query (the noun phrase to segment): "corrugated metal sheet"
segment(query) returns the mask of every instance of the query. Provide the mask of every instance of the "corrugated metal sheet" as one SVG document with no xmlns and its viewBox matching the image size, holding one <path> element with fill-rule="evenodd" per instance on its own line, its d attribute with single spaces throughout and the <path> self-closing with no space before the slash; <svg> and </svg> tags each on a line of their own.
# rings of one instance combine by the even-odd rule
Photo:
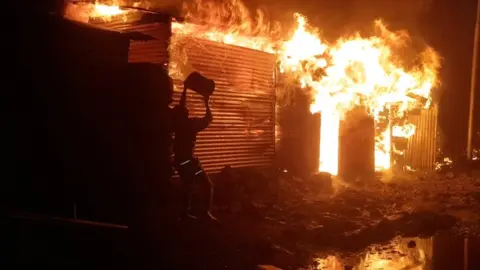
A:
<svg viewBox="0 0 480 270">
<path fill-rule="evenodd" d="M 288 171 L 296 174 L 308 176 L 312 173 L 317 171 L 318 167 L 319 147 L 320 115 L 310 113 L 309 106 L 311 102 L 309 95 L 303 89 L 285 84 L 285 79 L 282 74 L 278 76 L 277 87 L 277 120 L 276 124 L 277 132 L 276 138 L 277 142 L 276 163 L 283 168 L 288 169 Z"/>
<path fill-rule="evenodd" d="M 275 56 L 270 54 L 245 48 L 203 40 L 193 39 L 182 48 L 188 59 L 187 63 L 190 67 L 190 71 L 197 71 L 216 81 L 216 90 L 211 99 L 211 107 L 214 118 L 212 125 L 198 136 L 196 151 L 197 155 L 208 172 L 217 172 L 227 165 L 234 167 L 259 166 L 272 165 L 275 149 Z M 135 41 L 130 42 L 129 62 L 147 62 L 167 65 L 169 61 L 169 53 L 168 49 L 171 33 L 171 25 L 159 23 L 139 24 L 140 16 L 129 15 L 128 17 L 120 17 L 107 23 L 103 22 L 95 22 L 103 27 L 123 32 L 136 31 L 153 36 L 158 40 L 145 42 Z M 205 109 L 201 97 L 190 91 L 188 106 L 192 116 L 203 116 Z M 173 98 L 178 101 L 182 87 L 182 81 L 176 80 L 176 92 Z"/>
<path fill-rule="evenodd" d="M 210 103 L 213 115 L 213 122 L 209 128 L 199 134 L 197 142 L 196 153 L 208 172 L 217 172 L 227 165 L 234 167 L 263 166 L 272 164 L 275 151 L 275 89 L 274 78 L 275 56 L 259 51 L 203 40 L 196 40 L 187 44 L 184 48 L 188 59 L 187 64 L 194 70 L 198 71 L 216 82 L 216 88 Z M 203 116 L 205 112 L 203 101 L 199 95 L 190 91 L 186 102 L 193 116 Z M 174 98 L 178 100 L 183 86 L 181 81 L 176 81 L 176 91 Z"/>
<path fill-rule="evenodd" d="M 137 31 L 153 36 L 158 40 L 144 41 L 130 41 L 130 47 L 129 62 L 147 62 L 159 64 L 167 66 L 169 57 L 168 53 L 168 49 L 170 33 L 170 24 L 162 24 L 156 23 L 152 24 L 137 26 L 132 26 L 131 29 L 133 31 Z"/>
<path fill-rule="evenodd" d="M 438 106 L 433 106 L 428 110 L 422 110 L 417 114 L 409 114 L 409 121 L 416 126 L 416 131 L 414 135 L 409 138 L 407 148 L 405 155 L 406 161 L 412 168 L 423 170 L 433 170 L 435 167 L 435 161 L 437 146 L 437 130 Z"/>
<path fill-rule="evenodd" d="M 339 153 L 338 160 L 338 175 L 342 177 L 345 181 L 367 180 L 373 177 L 375 169 L 375 159 L 374 155 L 375 145 L 375 126 L 373 118 L 369 117 L 364 108 L 356 108 L 346 113 L 346 114 L 344 119 L 340 121 Z"/>
<path fill-rule="evenodd" d="M 166 67 L 169 60 L 168 48 L 171 34 L 171 23 L 162 23 L 158 22 L 148 23 L 141 23 L 141 13 L 138 12 L 130 14 L 127 16 L 121 16 L 114 18 L 110 21 L 107 22 L 103 21 L 94 21 L 90 23 L 109 29 L 121 32 L 139 32 L 154 37 L 156 40 L 142 41 L 137 41 L 131 40 L 130 42 L 129 55 L 129 62 L 132 63 L 145 62 L 159 64 Z"/>
</svg>

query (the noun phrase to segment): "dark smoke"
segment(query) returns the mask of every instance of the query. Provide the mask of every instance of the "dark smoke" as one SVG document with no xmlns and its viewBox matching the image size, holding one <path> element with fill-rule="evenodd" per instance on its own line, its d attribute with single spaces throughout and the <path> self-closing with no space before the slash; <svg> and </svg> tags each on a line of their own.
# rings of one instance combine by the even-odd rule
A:
<svg viewBox="0 0 480 270">
<path fill-rule="evenodd" d="M 298 12 L 306 15 L 312 20 L 320 22 L 324 21 L 325 26 L 336 27 L 355 22 L 360 24 L 369 23 L 377 18 L 392 19 L 412 22 L 429 10 L 433 0 L 342 0 L 306 0 L 302 1 L 286 0 L 244 0 L 245 5 L 253 11 L 257 9 L 261 9 L 271 15 L 273 19 L 286 22 L 290 21 L 293 13 Z M 181 9 L 183 3 L 191 3 L 195 0 L 184 1 L 180 0 L 146 0 L 141 2 L 147 3 L 150 7 L 159 9 L 169 7 L 177 7 Z M 126 2 L 132 4 L 139 1 L 131 0 L 123 0 Z M 224 2 L 230 0 L 212 0 L 208 2 Z"/>
</svg>

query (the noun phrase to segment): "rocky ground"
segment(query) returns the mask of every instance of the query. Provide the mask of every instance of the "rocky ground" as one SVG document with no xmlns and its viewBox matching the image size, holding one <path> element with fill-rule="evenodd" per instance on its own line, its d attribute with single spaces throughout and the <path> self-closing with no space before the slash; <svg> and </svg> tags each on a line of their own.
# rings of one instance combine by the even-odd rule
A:
<svg viewBox="0 0 480 270">
<path fill-rule="evenodd" d="M 267 171 L 244 170 L 227 172 L 216 176 L 216 213 L 222 224 L 206 224 L 200 221 L 180 222 L 164 218 L 159 224 L 169 224 L 157 230 L 159 238 L 143 244 L 145 256 L 141 260 L 147 265 L 162 265 L 151 269 L 256 269 L 261 265 L 273 265 L 282 269 L 346 269 L 344 265 L 358 265 L 360 261 L 376 264 L 371 268 L 366 267 L 357 269 L 424 269 L 403 267 L 422 264 L 424 255 L 414 253 L 409 260 L 382 260 L 378 249 L 392 251 L 385 256 L 392 258 L 403 252 L 414 252 L 414 248 L 406 251 L 398 245 L 399 237 L 413 237 L 427 238 L 433 235 L 444 233 L 475 237 L 480 235 L 480 175 L 475 170 L 461 170 L 464 172 L 429 173 L 407 173 L 384 176 L 388 183 L 377 180 L 366 183 L 347 184 L 337 179 L 331 184 L 325 175 L 302 179 L 294 176 L 283 170 Z M 49 269 L 82 269 L 93 264 L 109 270 L 114 263 L 116 269 L 133 269 L 125 267 L 132 254 L 140 248 L 128 240 L 128 229 L 111 229 L 80 225 L 62 225 L 57 222 L 27 221 L 6 221 L 10 226 L 5 236 L 11 240 L 1 242 L 19 265 L 36 266 L 47 265 Z M 0 266 L 5 262 L 0 255 Z M 423 241 L 415 238 L 417 244 Z M 407 241 L 403 246 L 411 244 Z"/>
<path fill-rule="evenodd" d="M 341 254 L 361 253 L 373 243 L 387 243 L 396 237 L 427 237 L 446 231 L 450 233 L 465 236 L 480 236 L 480 176 L 476 170 L 467 173 L 405 173 L 401 175 L 389 176 L 389 182 L 373 181 L 367 184 L 346 184 L 338 180 L 333 180 L 333 189 L 329 190 L 324 178 L 300 179 L 290 175 L 286 172 L 264 173 L 248 171 L 232 173 L 222 177 L 229 180 L 218 186 L 217 191 L 224 196 L 217 201 L 219 208 L 219 215 L 223 222 L 222 227 L 241 235 L 243 242 L 247 239 L 264 246 L 263 259 L 269 260 L 284 268 L 298 268 L 302 262 L 310 261 L 319 254 L 335 252 Z"/>
</svg>

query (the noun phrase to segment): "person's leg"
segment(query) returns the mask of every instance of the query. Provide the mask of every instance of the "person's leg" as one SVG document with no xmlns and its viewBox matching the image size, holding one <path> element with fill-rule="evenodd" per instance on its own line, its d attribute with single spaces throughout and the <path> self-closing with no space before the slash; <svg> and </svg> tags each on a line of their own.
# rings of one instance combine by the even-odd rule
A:
<svg viewBox="0 0 480 270">
<path fill-rule="evenodd" d="M 185 166 L 179 167 L 177 170 L 180 176 L 181 181 L 183 185 L 182 194 L 181 217 L 182 218 L 188 217 L 192 217 L 190 214 L 191 203 L 193 190 L 193 183 L 194 179 L 193 179 L 191 171 L 191 167 L 187 164 L 183 164 L 188 166 Z"/>
<path fill-rule="evenodd" d="M 181 216 L 182 218 L 187 217 L 189 217 L 189 214 L 191 205 L 191 201 L 193 186 L 192 182 L 190 178 L 191 177 L 182 177 L 182 181 L 184 186 L 183 191 L 182 207 L 181 212 Z"/>
<path fill-rule="evenodd" d="M 198 180 L 202 188 L 202 193 L 204 197 L 203 203 L 202 214 L 205 214 L 210 213 L 212 207 L 213 199 L 213 194 L 214 188 L 213 184 L 208 175 L 204 172 L 200 174 L 199 173 L 199 178 Z"/>
<path fill-rule="evenodd" d="M 194 174 L 195 180 L 197 182 L 201 185 L 203 201 L 201 211 L 200 213 L 201 217 L 213 219 L 217 219 L 211 214 L 211 212 L 213 201 L 213 195 L 214 187 L 213 183 L 206 172 L 203 169 L 199 161 L 195 159 L 196 170 Z"/>
</svg>

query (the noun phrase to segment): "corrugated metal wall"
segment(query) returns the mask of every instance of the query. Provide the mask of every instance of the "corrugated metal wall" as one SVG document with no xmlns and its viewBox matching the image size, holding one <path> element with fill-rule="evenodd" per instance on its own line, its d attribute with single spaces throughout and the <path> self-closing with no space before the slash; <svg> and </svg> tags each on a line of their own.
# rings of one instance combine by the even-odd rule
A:
<svg viewBox="0 0 480 270">
<path fill-rule="evenodd" d="M 189 42 L 183 45 L 181 59 L 174 57 L 190 67 L 189 71 L 197 71 L 216 81 L 216 89 L 210 104 L 214 119 L 212 125 L 206 130 L 199 134 L 197 144 L 196 153 L 208 172 L 217 172 L 227 165 L 234 167 L 265 166 L 273 164 L 275 149 L 275 56 L 270 54 L 245 48 L 196 39 L 189 39 Z M 171 39 L 171 25 L 159 23 L 138 24 L 141 16 L 135 15 L 130 15 L 108 22 L 95 22 L 95 24 L 111 29 L 124 32 L 136 31 L 153 36 L 158 39 L 153 41 L 131 41 L 130 48 L 129 62 L 148 62 L 171 66 L 168 46 Z M 203 116 L 205 109 L 201 97 L 190 91 L 188 97 L 188 106 L 192 116 Z M 175 80 L 176 90 L 174 97 L 176 103 L 179 98 L 182 85 L 181 80 Z"/>
<path fill-rule="evenodd" d="M 375 170 L 375 126 L 373 118 L 369 117 L 364 108 L 355 108 L 346 113 L 344 119 L 340 121 L 339 151 L 338 162 L 338 175 L 342 177 L 345 181 L 351 182 L 361 180 L 365 181 L 373 178 Z"/>
<path fill-rule="evenodd" d="M 437 130 L 438 106 L 433 106 L 428 110 L 422 110 L 416 114 L 410 114 L 408 117 L 409 121 L 416 126 L 416 131 L 414 135 L 409 138 L 406 152 L 405 153 L 406 163 L 415 169 L 426 170 L 433 170 L 435 167 L 435 161 L 437 146 Z"/>
<path fill-rule="evenodd" d="M 142 18 L 139 13 L 133 13 L 127 16 L 120 16 L 108 22 L 101 21 L 94 21 L 90 23 L 113 30 L 124 32 L 140 32 L 151 36 L 155 38 L 155 40 L 141 41 L 130 40 L 129 58 L 128 61 L 131 63 L 145 62 L 159 64 L 167 67 L 169 59 L 168 49 L 171 33 L 171 23 L 163 23 L 159 22 L 147 23 L 141 23 Z"/>
<path fill-rule="evenodd" d="M 276 98 L 277 102 L 276 123 L 277 132 L 276 137 L 277 150 L 276 151 L 276 164 L 292 173 L 299 175 L 309 176 L 318 170 L 319 145 L 320 139 L 320 114 L 312 114 L 309 109 L 311 101 L 309 96 L 304 89 L 298 87 L 294 84 L 288 84 L 284 75 L 280 73 L 277 77 Z"/>
<path fill-rule="evenodd" d="M 188 43 L 183 48 L 187 59 L 179 59 L 195 70 L 216 81 L 216 89 L 210 103 L 213 115 L 213 123 L 209 128 L 199 134 L 197 144 L 196 153 L 208 172 L 217 172 L 227 165 L 234 167 L 261 166 L 272 165 L 275 151 L 275 85 L 274 81 L 275 61 L 275 56 L 270 54 L 245 48 L 217 43 L 205 40 L 189 39 Z M 192 115 L 197 116 L 203 116 L 205 112 L 203 101 L 199 95 L 191 91 L 189 95 L 187 104 Z M 183 87 L 181 81 L 177 80 L 175 99 L 178 100 Z"/>
</svg>

